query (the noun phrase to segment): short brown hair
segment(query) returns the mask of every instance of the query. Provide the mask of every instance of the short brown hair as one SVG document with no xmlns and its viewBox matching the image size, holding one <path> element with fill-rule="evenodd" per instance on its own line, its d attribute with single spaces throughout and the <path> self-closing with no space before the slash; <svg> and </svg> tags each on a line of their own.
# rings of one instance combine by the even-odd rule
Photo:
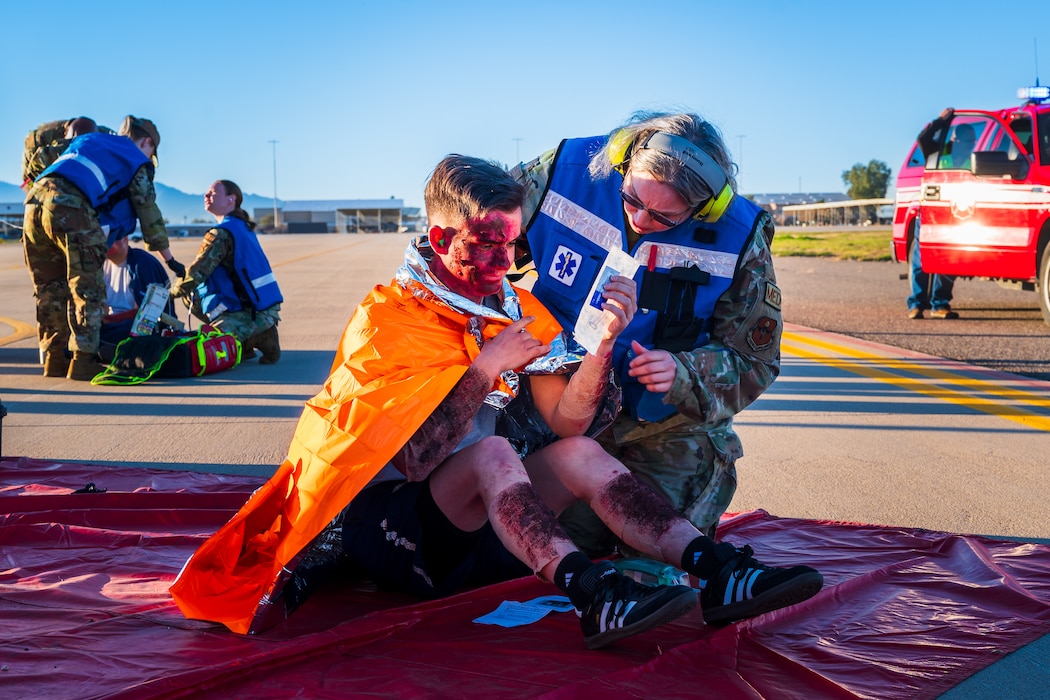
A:
<svg viewBox="0 0 1050 700">
<path fill-rule="evenodd" d="M 477 219 L 491 211 L 512 211 L 524 206 L 525 188 L 514 179 L 500 163 L 456 154 L 449 154 L 437 165 L 428 180 L 424 195 L 425 206 L 428 218 L 443 217 L 451 221 L 467 221 Z"/>
</svg>

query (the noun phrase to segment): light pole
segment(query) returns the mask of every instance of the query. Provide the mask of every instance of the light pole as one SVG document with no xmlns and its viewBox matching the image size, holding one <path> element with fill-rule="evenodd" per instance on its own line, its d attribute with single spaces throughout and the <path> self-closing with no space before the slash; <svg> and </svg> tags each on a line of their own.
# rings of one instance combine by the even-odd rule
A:
<svg viewBox="0 0 1050 700">
<path fill-rule="evenodd" d="M 519 137 L 514 137 L 516 138 L 511 139 L 516 142 L 516 158 L 517 162 L 516 164 L 521 162 L 520 159 L 520 143 L 523 139 Z"/>
<path fill-rule="evenodd" d="M 277 188 L 276 148 L 277 140 L 269 140 L 272 146 L 273 158 L 273 185 L 274 189 L 273 200 L 273 213 L 274 219 L 273 224 L 275 233 L 278 233 L 278 211 Z"/>
</svg>

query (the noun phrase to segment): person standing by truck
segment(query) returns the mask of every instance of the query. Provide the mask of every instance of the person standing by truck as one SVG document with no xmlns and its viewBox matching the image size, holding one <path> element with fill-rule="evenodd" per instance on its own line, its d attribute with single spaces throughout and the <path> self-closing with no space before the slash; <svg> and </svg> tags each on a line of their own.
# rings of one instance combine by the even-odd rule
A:
<svg viewBox="0 0 1050 700">
<path fill-rule="evenodd" d="M 954 275 L 928 274 L 922 268 L 919 243 L 921 223 L 917 218 L 910 259 L 909 279 L 911 294 L 907 300 L 909 319 L 916 320 L 924 318 L 924 311 L 929 310 L 932 318 L 950 320 L 959 318 L 958 313 L 950 308 L 953 295 Z M 945 142 L 945 134 L 954 113 L 953 108 L 945 108 L 937 118 L 926 125 L 917 137 L 918 142 L 929 167 L 936 167 L 940 169 L 969 167 L 969 162 L 975 143 L 975 133 L 972 125 L 962 124 L 956 128 L 947 144 L 949 148 L 941 155 L 941 144 Z M 936 163 L 930 160 L 937 155 Z"/>
</svg>

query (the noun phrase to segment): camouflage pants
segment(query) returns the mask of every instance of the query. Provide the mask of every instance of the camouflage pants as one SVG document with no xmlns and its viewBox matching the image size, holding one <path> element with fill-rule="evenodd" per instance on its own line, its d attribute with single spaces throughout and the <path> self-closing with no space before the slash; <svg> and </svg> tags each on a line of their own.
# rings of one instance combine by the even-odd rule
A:
<svg viewBox="0 0 1050 700">
<path fill-rule="evenodd" d="M 277 324 L 280 320 L 280 304 L 276 304 L 264 310 L 254 310 L 249 309 L 223 313 L 214 321 L 208 321 L 198 307 L 191 308 L 194 315 L 203 321 L 225 332 L 234 335 L 242 343 Z"/>
<path fill-rule="evenodd" d="M 36 299 L 39 346 L 45 352 L 60 352 L 66 350 L 97 353 L 102 319 L 105 314 L 106 293 L 103 268 L 107 246 L 96 212 L 79 191 L 69 185 L 46 178 L 34 186 L 26 205 L 23 238 L 25 257 L 32 281 Z"/>
<path fill-rule="evenodd" d="M 735 462 L 743 453 L 739 439 L 729 424 L 713 429 L 703 429 L 687 419 L 677 420 L 668 429 L 660 430 L 658 425 L 641 426 L 622 413 L 611 428 L 597 438 L 607 452 L 624 464 L 629 470 L 664 496 L 703 533 L 713 537 L 720 517 L 727 509 L 735 493 L 737 482 Z M 608 552 L 616 541 L 586 503 L 577 503 L 560 516 L 561 523 L 580 549 L 594 557 Z"/>
</svg>

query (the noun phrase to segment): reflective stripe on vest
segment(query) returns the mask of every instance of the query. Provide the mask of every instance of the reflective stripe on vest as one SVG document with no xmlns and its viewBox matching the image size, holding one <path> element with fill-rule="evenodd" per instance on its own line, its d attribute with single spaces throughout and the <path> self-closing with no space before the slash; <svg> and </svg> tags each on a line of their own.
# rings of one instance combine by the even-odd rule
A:
<svg viewBox="0 0 1050 700">
<path fill-rule="evenodd" d="M 655 262 L 656 267 L 665 269 L 695 266 L 716 277 L 731 279 L 734 275 L 739 255 L 734 253 L 722 252 L 671 243 L 652 243 L 644 240 L 634 252 L 633 257 L 646 265 L 650 260 L 650 249 L 654 246 L 658 247 Z M 621 232 L 614 226 L 551 189 L 541 204 L 540 211 L 579 235 L 608 250 L 621 248 Z"/>
<path fill-rule="evenodd" d="M 66 161 L 73 161 L 84 167 L 97 179 L 100 189 L 106 191 L 108 184 L 105 176 L 97 164 L 82 154 L 78 153 L 66 153 L 55 160 L 56 164 Z"/>
<path fill-rule="evenodd" d="M 619 249 L 621 245 L 621 233 L 618 229 L 592 213 L 552 190 L 548 192 L 541 205 L 540 211 L 587 239 L 608 250 Z"/>
</svg>

